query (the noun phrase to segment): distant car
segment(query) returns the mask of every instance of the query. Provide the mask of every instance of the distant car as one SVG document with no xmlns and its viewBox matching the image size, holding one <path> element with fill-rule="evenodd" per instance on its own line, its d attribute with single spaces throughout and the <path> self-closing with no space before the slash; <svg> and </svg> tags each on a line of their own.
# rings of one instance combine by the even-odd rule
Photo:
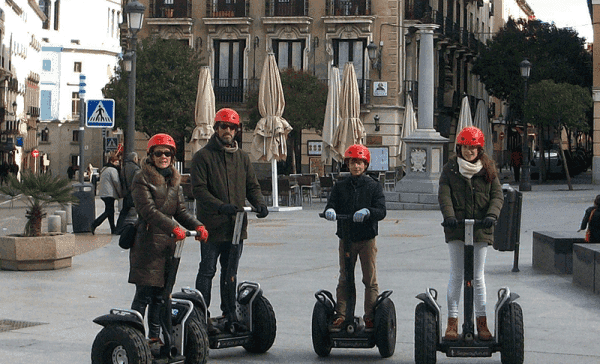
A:
<svg viewBox="0 0 600 364">
<path fill-rule="evenodd" d="M 562 160 L 560 152 L 556 149 L 544 150 L 544 154 L 546 166 L 546 173 L 547 177 L 552 178 L 562 178 L 565 174 Z M 541 162 L 540 156 L 541 156 L 539 151 L 534 151 L 532 160 L 530 162 L 530 175 L 532 179 L 537 179 L 539 176 Z"/>
</svg>

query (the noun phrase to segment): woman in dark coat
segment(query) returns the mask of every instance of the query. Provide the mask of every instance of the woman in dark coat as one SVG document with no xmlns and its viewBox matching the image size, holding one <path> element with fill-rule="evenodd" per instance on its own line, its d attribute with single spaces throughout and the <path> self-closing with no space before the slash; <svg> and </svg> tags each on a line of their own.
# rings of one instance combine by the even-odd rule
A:
<svg viewBox="0 0 600 364">
<path fill-rule="evenodd" d="M 459 226 L 457 222 L 466 219 L 482 220 L 482 224 L 474 227 L 473 237 L 474 243 L 474 277 L 473 281 L 474 293 L 474 302 L 479 340 L 491 340 L 491 334 L 487 326 L 486 311 L 486 294 L 484 270 L 487 247 L 493 243 L 494 225 L 499 216 L 503 201 L 503 194 L 494 163 L 484 152 L 485 137 L 479 128 L 466 126 L 458 135 L 456 145 L 456 156 L 450 158 L 444 167 L 440 178 L 438 198 L 444 219 L 445 240 L 449 248 L 451 269 L 447 295 L 448 305 L 448 324 L 445 336 L 446 340 L 458 340 L 458 310 L 463 280 L 465 225 Z"/>
<path fill-rule="evenodd" d="M 195 238 L 200 241 L 208 239 L 208 234 L 203 225 L 191 214 L 186 209 L 183 195 L 180 185 L 181 176 L 173 166 L 176 147 L 173 138 L 166 134 L 156 134 L 148 142 L 148 157 L 142 162 L 141 171 L 134 176 L 132 187 L 132 195 L 139 218 L 135 241 L 130 251 L 130 262 L 129 283 L 136 284 L 136 293 L 131 307 L 143 315 L 148 305 L 149 338 L 151 342 L 159 342 L 160 330 L 159 316 L 161 311 L 159 305 L 166 277 L 169 258 L 173 256 L 177 240 L 185 239 L 185 231 L 179 227 L 178 223 L 189 230 L 196 230 L 200 234 Z"/>
</svg>

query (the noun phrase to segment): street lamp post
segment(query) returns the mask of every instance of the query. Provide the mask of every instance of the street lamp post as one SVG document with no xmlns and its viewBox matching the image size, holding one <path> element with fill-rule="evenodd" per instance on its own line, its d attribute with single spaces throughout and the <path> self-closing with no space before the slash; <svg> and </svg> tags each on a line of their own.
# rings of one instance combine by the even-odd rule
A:
<svg viewBox="0 0 600 364">
<path fill-rule="evenodd" d="M 521 178 L 519 188 L 520 191 L 531 191 L 530 174 L 530 164 L 528 140 L 528 130 L 527 123 L 525 117 L 525 103 L 527 98 L 528 84 L 528 78 L 529 78 L 532 65 L 526 58 L 520 64 L 521 75 L 524 80 L 523 126 L 522 145 L 522 149 L 523 161 Z"/>
<path fill-rule="evenodd" d="M 136 59 L 137 33 L 142 29 L 144 14 L 146 7 L 136 0 L 128 3 L 124 8 L 124 13 L 126 14 L 129 32 L 131 37 L 129 48 L 128 56 L 125 60 L 126 64 L 130 59 L 130 67 L 125 66 L 126 70 L 129 68 L 128 89 L 127 124 L 125 139 L 125 156 L 134 151 L 135 133 L 135 104 L 136 82 Z"/>
</svg>

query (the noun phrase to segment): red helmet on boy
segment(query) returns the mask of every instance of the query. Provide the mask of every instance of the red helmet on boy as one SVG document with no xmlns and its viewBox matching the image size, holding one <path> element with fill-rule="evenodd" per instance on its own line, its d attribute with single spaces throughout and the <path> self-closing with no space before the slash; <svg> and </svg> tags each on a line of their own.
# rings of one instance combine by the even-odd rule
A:
<svg viewBox="0 0 600 364">
<path fill-rule="evenodd" d="M 354 144 L 347 148 L 347 149 L 344 154 L 344 159 L 348 159 L 355 158 L 364 160 L 368 164 L 370 164 L 371 157 L 370 152 L 366 146 L 359 144 Z"/>
<path fill-rule="evenodd" d="M 148 142 L 147 147 L 147 152 L 149 153 L 152 148 L 159 145 L 165 146 L 169 147 L 173 149 L 173 151 L 176 151 L 176 145 L 174 140 L 170 135 L 162 133 L 161 133 L 153 135 Z"/>
<path fill-rule="evenodd" d="M 477 146 L 484 147 L 485 141 L 484 135 L 482 131 L 478 128 L 473 126 L 469 126 L 462 129 L 458 135 L 456 143 L 459 145 Z"/>
</svg>

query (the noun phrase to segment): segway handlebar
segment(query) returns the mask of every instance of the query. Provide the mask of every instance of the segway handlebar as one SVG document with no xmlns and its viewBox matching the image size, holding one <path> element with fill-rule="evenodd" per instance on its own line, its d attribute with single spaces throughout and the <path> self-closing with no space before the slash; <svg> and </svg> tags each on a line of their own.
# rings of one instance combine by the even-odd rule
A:
<svg viewBox="0 0 600 364">
<path fill-rule="evenodd" d="M 470 221 L 474 222 L 471 224 L 475 226 L 477 225 L 481 225 L 483 222 L 483 220 L 475 219 L 465 219 L 463 220 L 457 221 L 458 225 L 460 226 L 464 226 L 466 221 Z M 441 226 L 446 227 L 446 225 L 444 221 L 443 223 L 442 221 Z"/>
<path fill-rule="evenodd" d="M 197 231 L 193 231 L 189 230 L 185 232 L 186 237 L 194 237 L 199 235 L 199 232 Z M 172 238 L 175 238 L 175 235 L 172 233 L 171 232 L 169 236 Z"/>
<path fill-rule="evenodd" d="M 336 220 L 348 220 L 352 219 L 352 215 L 348 214 L 336 214 Z M 319 217 L 324 218 L 325 218 L 325 213 L 319 213 Z"/>
</svg>

